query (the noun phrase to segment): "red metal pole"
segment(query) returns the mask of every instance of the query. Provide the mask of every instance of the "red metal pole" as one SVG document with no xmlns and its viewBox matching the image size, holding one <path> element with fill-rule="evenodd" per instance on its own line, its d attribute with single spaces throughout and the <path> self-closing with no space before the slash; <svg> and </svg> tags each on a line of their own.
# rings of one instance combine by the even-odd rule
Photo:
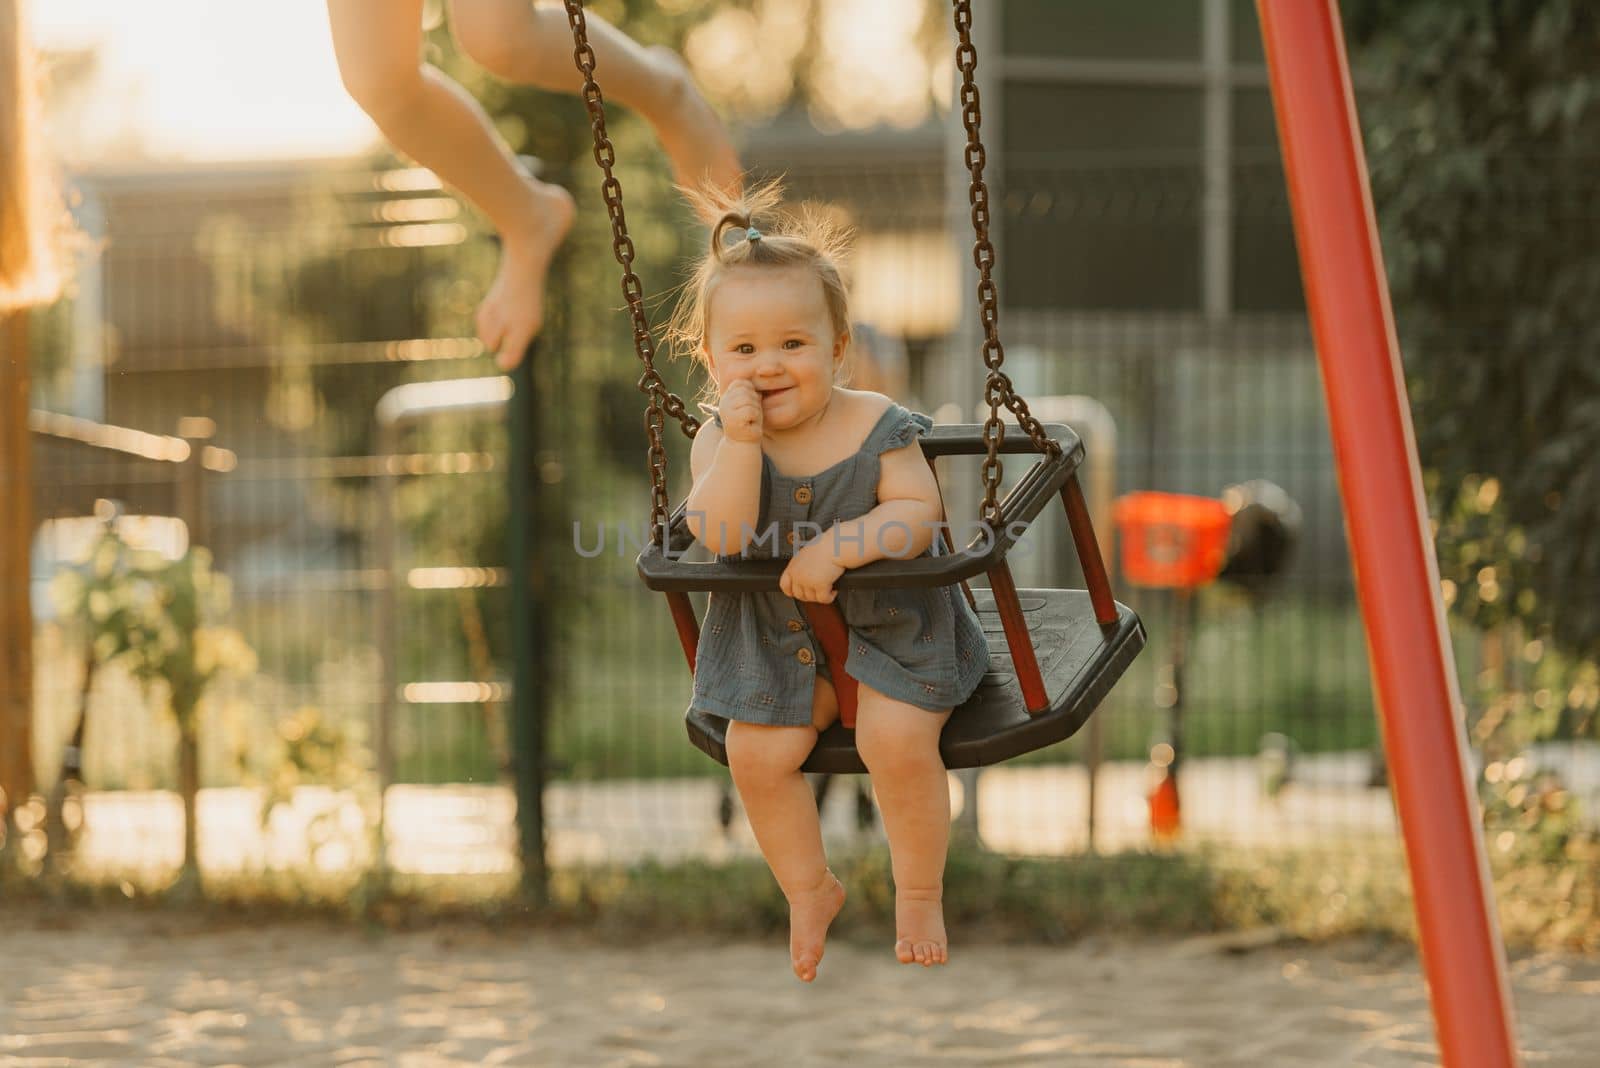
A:
<svg viewBox="0 0 1600 1068">
<path fill-rule="evenodd" d="M 697 651 L 700 629 L 692 605 L 687 593 L 676 591 L 666 593 L 675 626 L 691 675 L 695 672 Z"/>
<path fill-rule="evenodd" d="M 1324 385 L 1384 737 L 1413 882 L 1425 968 L 1444 1065 L 1513 1065 L 1518 1064 L 1503 955 L 1457 712 L 1461 706 L 1427 523 L 1419 469 L 1336 0 L 1257 0 L 1287 176 L 1305 288 Z"/>
<path fill-rule="evenodd" d="M 1036 652 L 1010 569 L 1003 559 L 988 572 L 991 589 L 1002 624 L 1024 704 L 1030 715 L 1037 716 L 1049 709 L 1049 698 L 1037 660 Z"/>
<path fill-rule="evenodd" d="M 1098 623 L 1102 626 L 1116 625 L 1119 616 L 1097 539 L 1093 530 L 1088 507 L 1078 478 L 1074 473 L 1062 488 L 1061 493 L 1075 546 Z"/>
</svg>

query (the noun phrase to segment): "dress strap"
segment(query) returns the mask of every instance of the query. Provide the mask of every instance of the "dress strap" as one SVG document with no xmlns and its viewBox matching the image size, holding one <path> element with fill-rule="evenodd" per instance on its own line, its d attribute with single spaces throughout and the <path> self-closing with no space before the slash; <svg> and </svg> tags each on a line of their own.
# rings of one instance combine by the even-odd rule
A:
<svg viewBox="0 0 1600 1068">
<path fill-rule="evenodd" d="M 918 436 L 932 430 L 933 422 L 929 416 L 912 411 L 897 403 L 891 403 L 862 444 L 860 452 L 875 455 L 907 446 Z"/>
</svg>

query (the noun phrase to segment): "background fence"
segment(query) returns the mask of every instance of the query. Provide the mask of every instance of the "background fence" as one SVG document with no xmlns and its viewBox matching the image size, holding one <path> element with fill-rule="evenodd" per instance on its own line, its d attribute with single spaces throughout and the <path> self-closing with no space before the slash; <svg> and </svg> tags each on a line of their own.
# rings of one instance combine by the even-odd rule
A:
<svg viewBox="0 0 1600 1068">
<path fill-rule="evenodd" d="M 393 680 L 392 781 L 384 807 L 387 861 L 402 872 L 507 873 L 515 865 L 506 419 L 494 410 L 439 414 L 404 426 L 384 451 L 375 409 L 395 385 L 495 374 L 468 326 L 494 251 L 423 171 L 336 171 L 307 178 L 284 170 L 188 186 L 107 178 L 89 186 L 109 236 L 93 287 L 36 323 L 40 407 L 89 420 L 38 423 L 37 754 L 40 782 L 52 784 L 80 716 L 86 716 L 76 863 L 89 873 L 161 875 L 181 854 L 173 727 L 161 701 L 113 666 L 96 672 L 86 694 L 84 621 L 57 612 L 50 587 L 97 529 L 97 500 L 150 522 L 123 533 L 159 550 L 203 543 L 233 587 L 230 620 L 254 652 L 254 671 L 214 686 L 202 707 L 201 862 L 210 869 L 343 868 L 375 863 L 377 714 Z M 1396 843 L 1318 378 L 1302 314 L 1292 310 L 1241 313 L 1223 322 L 1181 313 L 1018 306 L 1005 314 L 1008 362 L 1024 395 L 1095 397 L 1115 422 L 1114 463 L 1090 497 L 1147 488 L 1218 496 L 1228 484 L 1264 477 L 1284 488 L 1303 510 L 1303 534 L 1286 575 L 1260 598 L 1224 586 L 1203 590 L 1185 678 L 1182 790 L 1185 841 L 1222 843 L 1246 857 L 1291 846 L 1388 853 Z M 550 318 L 532 375 L 541 403 L 530 448 L 546 499 L 536 536 L 556 668 L 547 680 L 549 858 L 560 865 L 752 853 L 724 771 L 688 745 L 680 722 L 691 686 L 664 604 L 637 581 L 632 560 L 649 511 L 640 395 L 601 211 L 583 174 L 580 221 L 550 280 Z M 943 355 L 962 346 L 953 306 L 964 299 L 941 184 L 912 174 L 838 169 L 796 174 L 793 192 L 856 199 L 858 313 L 878 330 L 878 366 L 904 375 L 904 401 L 949 421 Z M 1152 745 L 1166 738 L 1172 598 L 1117 584 L 1148 626 L 1150 645 L 1100 710 L 1095 847 L 1146 847 Z M 952 783 L 982 845 L 1003 852 L 1072 855 L 1090 847 L 1085 734 L 1064 745 Z M 1111 217 L 1147 217 L 1153 234 L 1196 215 L 1199 197 L 1156 172 L 1032 166 L 1011 175 L 1006 225 L 1092 226 Z M 654 174 L 623 174 L 649 295 L 662 297 L 699 240 Z M 1516 638 L 1457 636 L 1470 722 L 1521 663 Z M 1028 535 L 1018 584 L 1078 583 L 1063 523 L 1052 515 Z M 1600 809 L 1592 743 L 1571 739 L 1537 756 Z M 857 798 L 836 786 L 823 811 L 829 836 L 842 843 L 877 840 Z M 674 497 L 686 490 L 687 441 L 669 426 Z M 945 486 L 977 485 L 976 462 L 942 470 Z M 1265 190 L 1238 210 L 1273 215 L 1282 205 Z M 698 387 L 680 363 L 666 373 L 682 395 Z"/>
</svg>

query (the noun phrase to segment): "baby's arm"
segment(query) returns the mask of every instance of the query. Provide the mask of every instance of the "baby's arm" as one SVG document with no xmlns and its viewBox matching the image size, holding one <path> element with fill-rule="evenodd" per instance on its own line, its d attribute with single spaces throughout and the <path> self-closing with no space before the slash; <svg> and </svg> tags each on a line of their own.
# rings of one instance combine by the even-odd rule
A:
<svg viewBox="0 0 1600 1068">
<path fill-rule="evenodd" d="M 849 570 L 884 558 L 907 559 L 920 555 L 932 542 L 943 513 L 938 484 L 918 443 L 914 439 L 909 445 L 883 453 L 880 459 L 879 504 L 863 516 L 837 523 L 815 543 L 839 566 Z"/>
<path fill-rule="evenodd" d="M 709 420 L 701 425 L 692 446 L 690 462 L 693 484 L 686 506 L 686 521 L 697 540 L 710 551 L 719 555 L 733 555 L 741 552 L 753 534 L 759 518 L 762 454 L 759 441 L 736 441 L 725 436 L 720 428 Z"/>
</svg>

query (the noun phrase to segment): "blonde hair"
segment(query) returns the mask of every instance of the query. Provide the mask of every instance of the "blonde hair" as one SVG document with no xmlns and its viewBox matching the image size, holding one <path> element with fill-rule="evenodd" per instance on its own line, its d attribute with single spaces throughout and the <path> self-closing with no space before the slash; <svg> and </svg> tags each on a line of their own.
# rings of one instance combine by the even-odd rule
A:
<svg viewBox="0 0 1600 1068">
<path fill-rule="evenodd" d="M 24 0 L 0 0 L 0 312 L 54 299 L 61 283 L 56 269 L 55 240 L 61 228 L 62 211 L 54 184 L 41 175 L 35 145 L 35 93 L 33 59 L 27 36 Z"/>
<path fill-rule="evenodd" d="M 821 286 L 835 336 L 849 342 L 851 333 L 848 297 L 843 270 L 852 234 L 848 228 L 833 220 L 825 208 L 805 203 L 797 210 L 783 209 L 781 181 L 775 179 L 757 185 L 735 198 L 711 188 L 683 191 L 702 218 L 716 218 L 707 254 L 700 260 L 685 285 L 668 331 L 675 353 L 688 356 L 709 369 L 705 345 L 711 297 L 718 282 L 730 269 L 806 267 L 814 273 Z M 703 393 L 714 397 L 715 384 L 708 382 Z"/>
</svg>

